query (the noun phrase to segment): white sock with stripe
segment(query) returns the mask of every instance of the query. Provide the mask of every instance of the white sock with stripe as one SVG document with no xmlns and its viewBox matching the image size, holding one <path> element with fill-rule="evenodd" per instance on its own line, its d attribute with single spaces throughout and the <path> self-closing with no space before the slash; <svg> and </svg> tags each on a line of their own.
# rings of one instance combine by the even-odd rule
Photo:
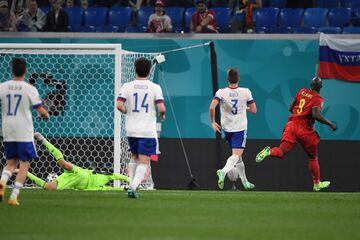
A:
<svg viewBox="0 0 360 240">
<path fill-rule="evenodd" d="M 245 171 L 245 167 L 244 163 L 242 159 L 242 157 L 240 157 L 238 163 L 237 161 L 236 168 L 238 169 L 240 178 L 243 184 L 249 181 L 247 179 L 246 176 Z"/>
<path fill-rule="evenodd" d="M 23 184 L 18 182 L 15 182 L 15 184 L 11 194 L 10 199 L 17 199 L 18 196 L 22 187 L 23 187 Z"/>
<path fill-rule="evenodd" d="M 237 155 L 231 155 L 227 160 L 226 164 L 225 165 L 222 169 L 222 171 L 223 171 L 225 175 L 234 167 L 236 163 L 239 159 Z"/>
<path fill-rule="evenodd" d="M 8 181 L 11 177 L 12 176 L 12 172 L 6 169 L 4 169 L 2 173 L 1 178 L 0 180 L 6 184 L 4 185 L 6 185 Z"/>
<path fill-rule="evenodd" d="M 130 186 L 132 190 L 136 190 L 141 183 L 144 179 L 148 166 L 147 164 L 139 163 L 136 168 L 135 175 L 133 180 L 130 184 Z"/>
<path fill-rule="evenodd" d="M 134 178 L 137 165 L 138 161 L 137 161 L 133 159 L 132 158 L 129 162 L 128 167 L 128 174 L 130 181 L 130 183 L 132 183 Z"/>
</svg>

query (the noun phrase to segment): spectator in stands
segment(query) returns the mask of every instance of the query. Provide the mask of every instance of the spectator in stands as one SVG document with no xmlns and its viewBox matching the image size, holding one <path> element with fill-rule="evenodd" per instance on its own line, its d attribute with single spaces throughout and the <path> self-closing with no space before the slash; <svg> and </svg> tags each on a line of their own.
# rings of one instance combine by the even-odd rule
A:
<svg viewBox="0 0 360 240">
<path fill-rule="evenodd" d="M 162 0 L 157 0 L 155 4 L 155 13 L 150 15 L 148 22 L 148 32 L 157 33 L 173 32 L 172 31 L 172 27 L 171 20 L 169 16 L 165 14 L 164 8 L 165 6 Z"/>
<path fill-rule="evenodd" d="M 61 8 L 61 0 L 52 0 L 52 8 L 49 12 L 46 17 L 46 23 L 44 27 L 44 31 L 53 32 L 67 32 L 68 30 L 68 16 L 66 12 Z"/>
<path fill-rule="evenodd" d="M 81 8 L 85 10 L 89 7 L 89 3 L 88 0 L 80 0 L 80 4 Z"/>
<path fill-rule="evenodd" d="M 66 8 L 73 8 L 74 6 L 74 0 L 66 0 Z"/>
<path fill-rule="evenodd" d="M 191 32 L 200 33 L 218 33 L 216 20 L 215 17 L 215 12 L 212 10 L 207 9 L 206 0 L 197 0 L 196 3 L 197 11 L 193 14 L 191 23 L 190 28 Z"/>
<path fill-rule="evenodd" d="M 11 6 L 10 8 L 10 12 L 13 12 L 15 15 L 18 20 L 22 15 L 23 13 L 27 8 L 27 1 L 25 0 L 12 0 Z"/>
<path fill-rule="evenodd" d="M 231 24 L 231 31 L 234 32 L 238 32 L 253 33 L 255 29 L 253 18 L 254 10 L 262 7 L 262 1 L 260 0 L 230 0 L 229 3 L 229 7 L 233 9 L 235 13 Z"/>
<path fill-rule="evenodd" d="M 20 26 L 25 26 L 28 30 L 32 32 L 36 32 L 42 30 L 45 25 L 46 21 L 46 15 L 42 10 L 38 8 L 38 5 L 36 0 L 29 0 L 28 2 L 28 6 L 27 10 L 23 13 L 23 15 L 20 20 Z"/>
<path fill-rule="evenodd" d="M 15 16 L 14 13 L 9 10 L 8 2 L 5 0 L 1 0 L 0 3 L 0 31 L 9 31 L 14 32 L 12 31 L 17 31 L 16 24 L 17 21 Z"/>
</svg>

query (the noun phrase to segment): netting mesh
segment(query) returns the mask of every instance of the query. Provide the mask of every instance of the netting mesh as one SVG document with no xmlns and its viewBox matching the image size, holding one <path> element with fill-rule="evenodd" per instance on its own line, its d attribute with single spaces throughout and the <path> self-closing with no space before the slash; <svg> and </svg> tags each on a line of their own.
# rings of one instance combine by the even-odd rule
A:
<svg viewBox="0 0 360 240">
<path fill-rule="evenodd" d="M 0 57 L 0 82 L 11 80 L 10 60 L 14 57 L 22 57 L 27 60 L 28 68 L 26 79 L 37 88 L 51 116 L 50 121 L 34 121 L 35 131 L 41 132 L 46 138 L 61 150 L 67 160 L 81 167 L 104 173 L 114 173 L 114 126 L 115 72 L 115 51 L 109 51 L 89 49 L 69 50 L 63 49 L 59 50 L 43 49 L 18 49 L 14 50 L 2 49 Z M 31 162 L 31 172 L 44 179 L 51 173 L 61 174 L 62 170 L 57 166 L 55 161 L 43 146 L 37 145 L 38 158 Z M 136 58 L 141 56 L 152 59 L 152 54 L 127 53 L 122 55 L 121 73 L 121 81 L 126 82 L 135 79 L 133 65 Z M 120 172 L 126 175 L 128 162 L 130 157 L 124 127 L 124 121 L 123 116 L 121 120 L 120 149 Z M 146 188 L 154 186 L 149 173 L 149 178 L 142 186 Z M 0 168 L 1 170 L 5 163 L 4 156 Z M 30 181 L 26 185 L 31 186 Z M 1 146 L 3 154 L 3 146 Z"/>
</svg>

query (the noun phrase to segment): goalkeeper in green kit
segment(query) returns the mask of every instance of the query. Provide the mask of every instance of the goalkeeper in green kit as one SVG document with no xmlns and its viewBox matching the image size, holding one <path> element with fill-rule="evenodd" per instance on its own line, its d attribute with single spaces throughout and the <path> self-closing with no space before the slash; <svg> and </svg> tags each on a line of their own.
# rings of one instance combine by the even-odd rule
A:
<svg viewBox="0 0 360 240">
<path fill-rule="evenodd" d="M 129 182 L 129 177 L 119 174 L 103 175 L 105 174 L 96 174 L 91 170 L 84 169 L 74 165 L 64 159 L 63 153 L 48 141 L 39 133 L 34 134 L 36 140 L 43 142 L 42 143 L 48 150 L 56 160 L 58 165 L 64 170 L 64 173 L 59 176 L 52 182 L 48 182 L 48 183 L 32 174 L 33 173 L 28 172 L 27 177 L 31 180 L 37 185 L 47 190 L 62 190 L 69 189 L 82 190 L 105 191 L 120 191 L 124 188 L 115 188 L 105 185 L 113 180 L 119 180 Z"/>
</svg>

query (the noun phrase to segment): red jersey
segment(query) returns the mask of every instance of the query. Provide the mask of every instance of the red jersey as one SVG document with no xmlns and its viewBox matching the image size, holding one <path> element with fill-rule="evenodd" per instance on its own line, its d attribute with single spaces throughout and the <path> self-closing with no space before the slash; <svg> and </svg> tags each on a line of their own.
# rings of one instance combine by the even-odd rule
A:
<svg viewBox="0 0 360 240">
<path fill-rule="evenodd" d="M 199 26 L 202 21 L 208 16 L 210 15 L 212 16 L 212 20 L 205 26 L 215 31 L 218 32 L 217 27 L 217 25 L 215 17 L 216 16 L 214 11 L 212 10 L 207 9 L 204 13 L 201 13 L 197 11 L 193 14 L 192 19 L 192 23 L 194 27 L 194 29 L 198 26 Z"/>
<path fill-rule="evenodd" d="M 315 121 L 313 118 L 312 113 L 312 108 L 317 107 L 321 108 L 322 109 L 324 101 L 324 100 L 319 93 L 310 89 L 302 88 L 297 94 L 294 99 L 297 102 L 292 110 L 292 114 L 289 118 L 289 121 L 297 121 L 300 123 L 304 123 L 307 127 L 312 128 Z"/>
</svg>

